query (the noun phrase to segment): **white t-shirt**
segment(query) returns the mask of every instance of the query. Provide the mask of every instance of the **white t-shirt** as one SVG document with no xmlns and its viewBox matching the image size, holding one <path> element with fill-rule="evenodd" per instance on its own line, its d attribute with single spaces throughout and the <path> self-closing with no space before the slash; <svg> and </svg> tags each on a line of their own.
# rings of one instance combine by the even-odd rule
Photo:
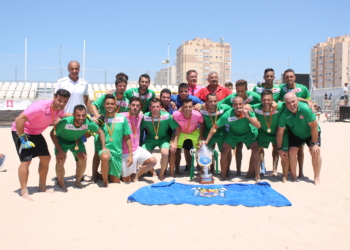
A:
<svg viewBox="0 0 350 250">
<path fill-rule="evenodd" d="M 85 94 L 87 97 L 88 93 L 88 83 L 84 79 L 80 78 L 75 82 L 68 77 L 70 76 L 66 76 L 66 77 L 59 79 L 56 85 L 55 92 L 55 94 L 58 89 L 64 89 L 70 92 L 70 97 L 68 102 L 65 108 L 65 112 L 68 113 L 73 113 L 74 109 L 75 106 L 80 104 L 85 106 L 84 102 L 84 98 Z"/>
<path fill-rule="evenodd" d="M 343 87 L 344 95 L 348 95 L 350 94 L 346 91 L 348 91 L 348 87 L 343 86 L 345 87 Z"/>
</svg>

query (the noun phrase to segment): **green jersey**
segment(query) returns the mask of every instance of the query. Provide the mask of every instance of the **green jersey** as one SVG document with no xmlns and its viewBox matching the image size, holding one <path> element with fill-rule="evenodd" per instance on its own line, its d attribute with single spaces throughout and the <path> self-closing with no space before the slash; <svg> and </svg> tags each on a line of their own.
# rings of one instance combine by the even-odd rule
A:
<svg viewBox="0 0 350 250">
<path fill-rule="evenodd" d="M 272 88 L 265 88 L 265 84 L 262 84 L 262 86 L 255 86 L 252 91 L 258 93 L 260 96 L 261 94 L 264 90 L 271 90 L 273 94 L 273 98 L 276 103 L 279 100 L 280 92 L 281 89 L 280 88 L 278 85 L 274 85 L 274 83 Z"/>
<path fill-rule="evenodd" d="M 147 130 L 146 140 L 155 140 L 155 137 L 158 136 L 160 140 L 169 140 L 170 142 L 170 136 L 168 132 L 169 127 L 173 130 L 177 128 L 179 126 L 170 113 L 164 111 L 160 111 L 160 117 L 158 118 L 154 118 L 152 123 L 152 116 L 151 112 L 148 112 L 144 114 L 143 119 L 141 123 L 141 132 L 145 127 Z M 155 132 L 157 131 L 158 133 Z"/>
<path fill-rule="evenodd" d="M 245 99 L 244 100 L 244 104 L 249 104 L 251 105 L 260 103 L 261 98 L 260 94 L 258 94 L 252 91 L 246 91 L 247 98 Z M 230 106 L 231 107 L 232 107 L 233 101 L 234 98 L 237 97 L 237 93 L 234 93 L 228 96 L 224 99 L 219 102 L 221 104 L 225 104 Z"/>
<path fill-rule="evenodd" d="M 122 154 L 122 141 L 124 136 L 132 134 L 132 133 L 127 120 L 125 116 L 119 114 L 115 114 L 115 117 L 106 118 L 106 122 L 101 128 L 103 131 L 105 135 L 106 143 L 106 148 L 110 150 L 112 154 Z M 112 136 L 110 135 L 109 131 L 112 132 Z M 112 138 L 112 141 L 109 139 Z"/>
<path fill-rule="evenodd" d="M 236 115 L 234 111 L 234 108 L 231 108 L 231 109 L 223 114 L 221 118 L 217 121 L 216 126 L 221 127 L 227 124 L 229 125 L 229 130 L 228 134 L 236 136 L 240 136 L 244 135 L 249 132 L 257 133 L 257 129 L 253 126 L 250 123 L 248 119 L 244 117 L 245 118 L 236 117 Z M 250 111 L 249 116 L 254 118 L 255 116 L 254 112 Z"/>
<path fill-rule="evenodd" d="M 142 112 L 144 113 L 148 110 L 151 98 L 155 98 L 155 93 L 153 90 L 147 89 L 146 93 L 143 95 L 142 96 L 139 92 L 139 88 L 132 88 L 127 90 L 126 90 L 124 94 L 126 97 L 126 98 L 130 100 L 133 96 L 142 98 L 141 99 L 142 105 Z"/>
<path fill-rule="evenodd" d="M 118 98 L 117 102 L 116 113 L 119 113 L 126 112 L 130 109 L 128 107 L 129 103 L 128 97 L 127 99 L 124 93 L 122 100 L 121 98 L 120 101 Z M 93 102 L 93 106 L 94 104 L 99 111 L 100 109 L 99 113 L 102 115 L 104 115 L 106 114 L 106 110 L 104 106 L 105 96 L 106 95 L 103 95 L 101 96 Z M 113 95 L 117 100 L 116 96 L 116 92 L 112 92 Z"/>
<path fill-rule="evenodd" d="M 58 136 L 61 141 L 69 143 L 69 142 L 73 142 L 78 140 L 89 130 L 95 132 L 99 131 L 98 130 L 98 125 L 88 119 L 86 119 L 84 123 L 80 127 L 76 127 L 74 124 L 74 118 L 75 117 L 72 116 L 64 118 L 56 125 L 56 135 Z"/>
<path fill-rule="evenodd" d="M 217 107 L 217 112 L 211 113 L 210 112 L 206 110 L 202 110 L 202 109 L 199 111 L 202 115 L 204 119 L 205 127 L 204 136 L 206 137 L 208 134 L 211 128 L 215 123 L 216 121 L 220 119 L 225 112 L 231 109 L 232 108 L 228 105 L 224 104 L 219 104 L 218 102 Z M 218 128 L 216 132 L 213 137 L 218 137 L 225 136 L 226 134 L 226 129 L 223 125 L 223 127 Z M 216 116 L 217 113 L 217 118 Z"/>
<path fill-rule="evenodd" d="M 309 90 L 303 85 L 301 84 L 295 83 L 295 88 L 288 88 L 287 84 L 284 84 L 280 85 L 280 95 L 279 99 L 280 101 L 284 101 L 284 97 L 286 93 L 290 92 L 294 92 L 296 96 L 307 100 L 310 100 L 311 98 Z"/>
<path fill-rule="evenodd" d="M 288 127 L 292 133 L 302 139 L 306 139 L 310 137 L 311 135 L 311 128 L 309 124 L 308 123 L 315 121 L 316 117 L 316 116 L 309 107 L 306 103 L 300 102 L 298 104 L 298 109 L 296 114 L 293 114 L 290 110 L 286 108 L 281 114 L 279 117 L 278 126 L 281 127 Z M 320 127 L 318 125 L 318 131 L 320 131 Z"/>
<path fill-rule="evenodd" d="M 278 124 L 278 119 L 280 115 L 285 108 L 285 104 L 279 101 L 277 109 L 271 112 L 265 112 L 262 110 L 263 106 L 262 104 L 257 104 L 252 106 L 252 108 L 255 114 L 261 125 L 261 127 L 259 130 L 259 134 L 262 133 L 268 135 L 276 135 Z M 269 134 L 267 131 L 269 128 L 267 124 L 270 124 L 270 128 L 271 132 Z M 271 118 L 271 123 L 270 121 Z"/>
</svg>

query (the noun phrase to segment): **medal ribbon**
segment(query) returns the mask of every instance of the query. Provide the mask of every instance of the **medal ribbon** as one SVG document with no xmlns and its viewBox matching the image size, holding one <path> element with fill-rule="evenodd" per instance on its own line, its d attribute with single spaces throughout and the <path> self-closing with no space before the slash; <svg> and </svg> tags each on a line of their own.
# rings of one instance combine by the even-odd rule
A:
<svg viewBox="0 0 350 250">
<path fill-rule="evenodd" d="M 188 134 L 189 132 L 188 133 L 189 129 L 192 119 L 192 112 L 188 122 L 185 130 L 187 132 L 184 132 Z"/>
<path fill-rule="evenodd" d="M 115 121 L 114 123 L 116 116 L 114 116 L 112 123 L 112 131 L 108 125 L 108 117 L 106 117 L 106 123 L 105 123 L 107 127 L 108 131 L 109 134 L 112 139 L 113 131 L 114 133 Z"/>
<path fill-rule="evenodd" d="M 218 108 L 216 107 L 215 117 L 214 121 L 215 120 L 214 124 L 211 117 L 211 114 L 209 110 L 208 108 L 209 116 L 210 120 L 213 127 L 216 123 L 217 121 L 218 112 Z"/>
<path fill-rule="evenodd" d="M 272 108 L 270 108 L 270 120 L 268 124 L 264 110 L 263 113 L 267 126 L 268 126 L 268 129 L 270 129 L 272 121 Z"/>
<path fill-rule="evenodd" d="M 152 119 L 152 123 L 156 136 L 158 136 L 159 129 L 160 125 L 160 115 L 158 118 L 158 125 L 157 130 L 155 124 L 154 126 L 154 121 L 153 117 L 151 117 Z"/>
<path fill-rule="evenodd" d="M 124 99 L 118 100 L 117 98 L 117 104 L 119 100 L 119 105 L 117 105 L 116 110 L 115 114 L 116 113 L 119 113 L 120 107 L 121 109 L 121 104 L 123 100 Z"/>
</svg>

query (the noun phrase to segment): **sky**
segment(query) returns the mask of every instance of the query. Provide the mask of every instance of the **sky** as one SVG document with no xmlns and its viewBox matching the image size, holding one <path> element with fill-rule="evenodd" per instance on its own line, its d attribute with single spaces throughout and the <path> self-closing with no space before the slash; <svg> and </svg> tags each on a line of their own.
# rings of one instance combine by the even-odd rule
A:
<svg viewBox="0 0 350 250">
<path fill-rule="evenodd" d="M 83 41 L 86 40 L 86 52 L 84 77 L 87 81 L 112 82 L 116 73 L 122 71 L 130 75 L 131 80 L 136 80 L 141 73 L 149 72 L 153 79 L 156 71 L 166 67 L 161 62 L 167 58 L 167 46 L 169 42 L 171 66 L 175 63 L 177 49 L 183 42 L 198 37 L 211 39 L 219 43 L 221 37 L 232 46 L 232 82 L 242 78 L 252 82 L 262 80 L 264 68 L 273 67 L 278 78 L 288 66 L 299 73 L 310 73 L 310 49 L 318 43 L 326 41 L 327 37 L 335 37 L 341 35 L 350 34 L 349 17 L 350 1 L 341 0 L 327 1 L 301 0 L 289 1 L 235 1 L 231 0 L 211 1 L 203 0 L 181 1 L 162 1 L 158 0 L 138 1 L 108 1 L 104 0 L 96 1 L 40 1 L 14 1 L 2 1 L 0 11 L 0 81 L 24 80 L 24 42 L 26 37 L 28 50 L 27 67 L 27 80 L 48 81 L 55 81 L 61 76 L 67 75 L 66 65 L 71 60 L 83 61 Z"/>
</svg>

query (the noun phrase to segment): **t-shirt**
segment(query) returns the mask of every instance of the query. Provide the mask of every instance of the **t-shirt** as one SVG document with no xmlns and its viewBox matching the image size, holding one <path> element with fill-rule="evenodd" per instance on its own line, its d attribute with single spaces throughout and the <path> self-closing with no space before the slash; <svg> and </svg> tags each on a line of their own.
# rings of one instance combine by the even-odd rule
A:
<svg viewBox="0 0 350 250">
<path fill-rule="evenodd" d="M 261 96 L 255 92 L 251 91 L 246 91 L 247 98 L 245 99 L 244 100 L 244 104 L 251 104 L 249 105 L 257 104 L 261 102 Z M 233 93 L 231 94 L 221 101 L 219 103 L 228 105 L 232 107 L 233 101 L 234 98 L 238 96 L 237 93 Z"/>
<path fill-rule="evenodd" d="M 23 112 L 29 120 L 24 123 L 24 133 L 32 135 L 38 135 L 42 133 L 45 129 L 55 121 L 57 117 L 62 118 L 66 116 L 64 110 L 52 111 L 51 110 L 51 106 L 54 100 L 41 100 L 31 104 L 27 109 L 23 111 Z M 13 122 L 12 127 L 12 131 L 17 131 L 15 122 Z"/>
<path fill-rule="evenodd" d="M 71 116 L 69 117 L 63 118 L 56 126 L 56 135 L 62 141 L 70 143 L 78 140 L 89 130 L 95 132 L 97 132 L 99 127 L 93 122 L 88 119 L 86 119 L 84 123 L 79 127 L 74 126 L 74 118 L 75 117 Z"/>
<path fill-rule="evenodd" d="M 271 112 L 271 118 L 270 117 L 270 112 L 264 112 L 263 109 L 263 105 L 261 104 L 252 105 L 252 108 L 255 114 L 261 125 L 261 128 L 259 129 L 259 133 L 262 133 L 266 135 L 276 135 L 278 124 L 278 119 L 280 115 L 285 108 L 285 104 L 283 102 L 279 102 L 278 105 L 277 109 Z M 270 125 L 271 132 L 269 133 L 267 132 L 268 128 L 267 123 L 269 123 Z M 270 119 L 271 119 L 271 123 L 270 124 Z"/>
<path fill-rule="evenodd" d="M 276 103 L 279 99 L 280 93 L 280 87 L 278 85 L 274 85 L 273 83 L 273 87 L 269 89 L 267 88 L 265 88 L 265 84 L 261 85 L 263 86 L 255 86 L 252 91 L 257 93 L 261 95 L 261 93 L 265 90 L 271 90 L 273 94 L 273 98 Z"/>
<path fill-rule="evenodd" d="M 188 84 L 188 89 L 189 93 L 193 96 L 197 94 L 199 90 L 203 88 L 203 87 L 196 84 L 194 87 L 195 88 L 191 88 Z"/>
<path fill-rule="evenodd" d="M 64 89 L 70 92 L 71 95 L 65 108 L 65 112 L 68 113 L 73 113 L 74 111 L 74 107 L 77 105 L 84 105 L 85 107 L 84 100 L 84 96 L 88 96 L 88 82 L 83 79 L 79 77 L 77 81 L 75 82 L 71 80 L 69 76 L 66 76 L 66 77 L 59 79 L 56 85 L 55 92 L 56 93 L 58 89 Z"/>
<path fill-rule="evenodd" d="M 218 86 L 216 90 L 217 91 L 212 92 L 209 87 L 211 86 L 209 84 L 208 86 L 201 89 L 194 95 L 196 96 L 204 102 L 206 101 L 206 96 L 210 93 L 215 93 L 217 96 L 218 101 L 220 101 L 231 94 L 232 92 L 228 89 L 219 85 Z"/>
<path fill-rule="evenodd" d="M 105 135 L 106 141 L 106 148 L 110 150 L 112 155 L 115 154 L 121 155 L 123 151 L 122 150 L 122 145 L 123 137 L 126 135 L 130 135 L 132 132 L 130 128 L 127 120 L 125 116 L 122 115 L 117 113 L 115 116 L 116 117 L 106 118 L 107 122 L 102 126 L 101 127 Z M 108 124 L 110 130 L 113 130 L 112 136 L 111 136 L 110 136 L 107 125 Z M 109 141 L 111 137 L 112 137 L 113 141 Z M 113 123 L 114 124 L 114 131 L 113 129 Z M 129 153 L 128 150 L 127 153 Z"/>
<path fill-rule="evenodd" d="M 179 95 L 171 95 L 171 101 L 175 102 L 176 105 L 178 109 L 183 106 L 183 102 L 180 97 Z M 188 98 L 191 99 L 193 103 L 193 105 L 195 105 L 199 103 L 201 104 L 205 103 L 202 100 L 197 97 L 192 95 L 188 95 L 187 99 Z"/>
<path fill-rule="evenodd" d="M 129 105 L 129 101 L 124 95 L 122 99 L 118 100 L 117 99 L 117 104 L 116 111 L 119 111 L 115 113 L 118 113 L 125 112 L 129 110 L 128 105 Z M 99 111 L 99 114 L 104 115 L 106 114 L 106 110 L 104 106 L 105 96 L 106 95 L 103 95 L 101 96 L 92 103 L 94 104 Z M 116 92 L 113 92 L 113 96 L 116 97 Z"/>
<path fill-rule="evenodd" d="M 127 90 L 126 90 L 124 94 L 125 97 L 130 100 L 133 96 L 142 98 L 141 99 L 142 105 L 142 112 L 144 113 L 149 110 L 149 108 L 150 100 L 156 96 L 154 91 L 149 89 L 145 92 L 147 93 L 143 95 L 140 95 L 139 90 L 139 88 L 132 88 Z"/>
<path fill-rule="evenodd" d="M 119 113 L 124 116 L 125 116 L 128 122 L 130 128 L 132 132 L 131 138 L 132 146 L 132 150 L 133 152 L 137 150 L 139 146 L 140 136 L 140 125 L 142 121 L 143 115 L 144 114 L 138 114 L 138 117 L 129 116 L 129 114 L 128 112 Z M 127 147 L 125 139 L 123 138 L 122 146 L 123 150 L 123 154 L 129 154 L 128 147 Z M 134 126 L 134 130 L 133 132 L 133 128 Z"/>
<path fill-rule="evenodd" d="M 152 122 L 152 113 L 150 112 L 145 113 L 141 124 L 141 131 L 146 128 L 147 130 L 146 140 L 155 140 L 155 136 L 157 136 L 158 134 L 159 139 L 164 140 L 169 140 L 170 142 L 170 136 L 168 133 L 168 129 L 171 128 L 172 130 L 176 129 L 179 125 L 174 121 L 173 116 L 169 114 L 170 113 L 164 111 L 160 111 L 160 117 L 158 118 L 153 118 L 154 125 Z M 157 135 L 154 128 L 155 127 L 158 133 Z M 159 122 L 160 119 L 160 124 Z"/>
<path fill-rule="evenodd" d="M 240 136 L 244 135 L 249 132 L 253 132 L 256 133 L 257 129 L 253 126 L 251 125 L 249 120 L 247 118 L 243 117 L 243 118 L 238 117 L 237 118 L 233 108 L 229 109 L 231 110 L 225 112 L 220 119 L 216 122 L 217 127 L 221 127 L 227 124 L 229 125 L 228 137 L 229 136 Z M 254 113 L 255 112 L 250 111 L 249 114 L 250 117 L 256 117 Z"/>
<path fill-rule="evenodd" d="M 349 95 L 348 91 L 348 87 L 345 87 L 344 85 L 343 89 L 344 95 Z"/>
<path fill-rule="evenodd" d="M 220 119 L 225 112 L 231 109 L 232 108 L 228 105 L 224 104 L 219 104 L 218 102 L 217 107 L 217 112 L 211 113 L 209 111 L 202 109 L 199 111 L 202 115 L 204 119 L 205 125 L 205 129 L 204 134 L 205 138 L 208 134 L 212 126 L 215 125 L 216 121 Z M 224 126 L 219 128 L 218 128 L 216 132 L 213 136 L 214 137 L 220 137 L 225 135 L 226 134 L 226 130 Z M 217 113 L 217 118 L 216 116 Z"/>
<path fill-rule="evenodd" d="M 298 104 L 298 109 L 296 114 L 293 114 L 290 110 L 286 108 L 281 114 L 278 121 L 278 126 L 281 127 L 288 127 L 292 133 L 302 139 L 306 139 L 310 137 L 311 135 L 311 128 L 309 124 L 308 123 L 315 121 L 316 117 L 316 116 L 309 107 L 306 103 L 300 102 Z M 318 124 L 318 131 L 320 131 L 320 128 Z"/>
<path fill-rule="evenodd" d="M 287 84 L 284 84 L 280 85 L 280 89 L 281 89 L 279 100 L 284 101 L 284 97 L 286 93 L 290 92 L 294 92 L 297 97 L 302 98 L 308 100 L 312 99 L 309 91 L 305 86 L 301 84 L 295 83 L 295 88 L 288 88 Z"/>
<path fill-rule="evenodd" d="M 175 111 L 173 114 L 174 119 L 180 127 L 180 131 L 184 133 L 191 133 L 195 130 L 197 129 L 199 123 L 203 123 L 204 122 L 203 117 L 200 112 L 196 111 L 197 110 L 192 110 L 192 114 L 190 118 L 185 118 L 185 117 L 182 112 L 179 111 Z"/>
</svg>

